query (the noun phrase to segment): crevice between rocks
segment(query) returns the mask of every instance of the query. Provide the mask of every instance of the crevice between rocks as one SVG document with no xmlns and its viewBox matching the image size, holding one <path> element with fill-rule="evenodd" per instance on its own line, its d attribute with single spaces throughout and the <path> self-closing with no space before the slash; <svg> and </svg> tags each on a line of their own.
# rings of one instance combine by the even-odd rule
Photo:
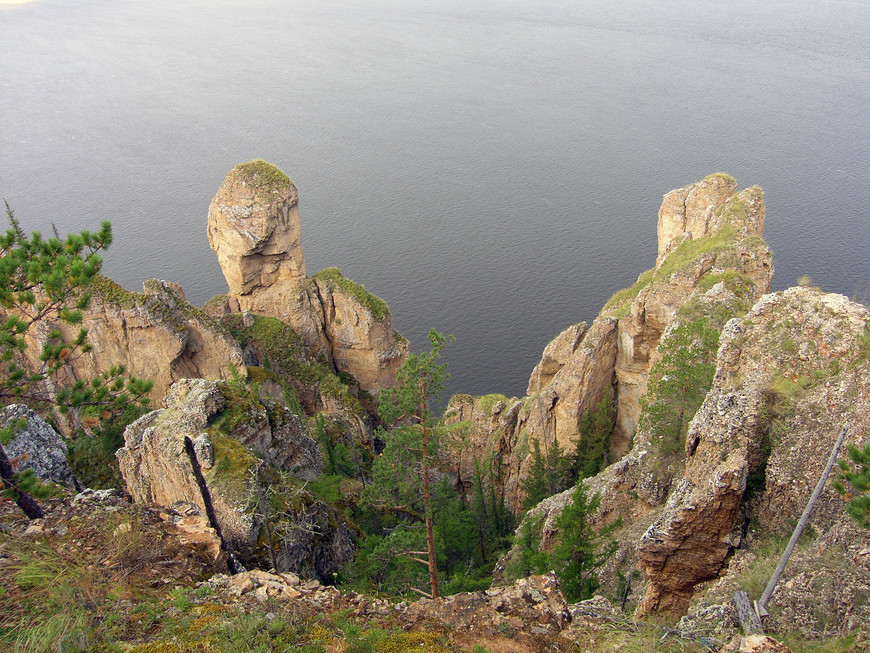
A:
<svg viewBox="0 0 870 653">
<path fill-rule="evenodd" d="M 330 325 L 334 324 L 335 318 L 335 306 L 331 296 L 329 302 L 327 302 L 321 289 L 319 283 L 315 280 L 315 287 L 317 294 L 318 301 L 323 311 L 323 326 L 322 333 L 328 344 L 330 356 L 329 357 L 332 362 L 331 366 L 336 373 L 339 373 L 335 358 L 335 345 L 330 334 Z"/>
<path fill-rule="evenodd" d="M 227 566 L 230 574 L 234 574 L 239 573 L 240 567 L 231 549 L 224 538 L 217 518 L 211 498 L 210 492 L 203 474 L 195 450 L 194 445 L 190 437 L 185 436 L 185 449 L 191 464 L 200 492 L 206 511 L 206 515 L 210 525 L 215 531 L 220 541 L 221 549 L 228 553 Z"/>
</svg>

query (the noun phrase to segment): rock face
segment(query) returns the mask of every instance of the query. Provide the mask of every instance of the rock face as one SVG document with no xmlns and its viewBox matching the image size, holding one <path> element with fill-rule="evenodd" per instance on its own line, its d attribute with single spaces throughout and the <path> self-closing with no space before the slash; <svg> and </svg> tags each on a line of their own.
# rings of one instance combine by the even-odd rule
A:
<svg viewBox="0 0 870 653">
<path fill-rule="evenodd" d="M 640 598 L 640 612 L 690 613 L 683 628 L 730 637 L 739 629 L 731 602 L 734 593 L 764 573 L 763 584 L 778 560 L 780 549 L 770 546 L 771 538 L 787 538 L 804 508 L 825 465 L 841 426 L 847 427 L 852 442 L 862 446 L 870 419 L 870 361 L 866 344 L 870 327 L 870 311 L 842 296 L 810 288 L 795 288 L 763 296 L 745 316 L 729 320 L 721 334 L 712 386 L 690 424 L 682 457 L 663 456 L 660 444 L 641 422 L 632 451 L 585 483 L 588 494 L 599 494 L 602 503 L 591 521 L 594 528 L 621 518 L 624 524 L 614 533 L 620 548 L 599 573 L 603 584 L 613 588 L 617 576 L 631 577 L 637 568 L 643 573 L 627 595 L 630 601 Z M 870 534 L 857 528 L 829 483 L 809 520 L 814 540 L 799 546 L 768 606 L 770 623 L 784 631 L 798 627 L 806 636 L 831 637 L 848 633 L 870 619 Z M 557 540 L 556 520 L 575 490 L 571 489 L 544 500 L 527 514 L 524 523 L 538 524 L 541 548 L 548 551 Z M 687 307 L 713 315 L 731 300 L 718 283 L 702 295 L 694 295 Z M 516 552 L 511 552 L 496 568 L 496 581 L 504 582 L 502 575 Z M 763 585 L 750 596 L 757 599 Z M 817 596 L 828 596 L 821 606 Z"/>
<path fill-rule="evenodd" d="M 298 421 L 283 408 L 273 406 L 271 411 L 250 394 L 228 385 L 192 378 L 174 384 L 165 397 L 166 408 L 149 413 L 130 425 L 125 432 L 125 446 L 116 453 L 127 489 L 135 501 L 172 507 L 180 503 L 195 505 L 195 513 L 209 518 L 210 526 L 219 531 L 230 549 L 246 563 L 327 578 L 354 554 L 351 533 L 336 512 L 306 492 L 298 479 L 315 478 L 323 465 L 316 443 L 301 432 Z"/>
<path fill-rule="evenodd" d="M 253 161 L 236 167 L 228 174 L 210 205 L 208 217 L 208 238 L 210 246 L 216 253 L 232 294 L 243 295 L 271 286 L 280 281 L 297 281 L 306 277 L 298 209 L 298 190 L 289 178 L 276 168 L 262 161 Z"/>
<path fill-rule="evenodd" d="M 276 317 L 288 324 L 303 338 L 307 347 L 324 358 L 339 371 L 354 374 L 363 389 L 376 395 L 381 388 L 395 384 L 395 373 L 407 357 L 408 344 L 395 330 L 386 304 L 343 276 L 333 267 L 310 278 L 306 277 L 300 235 L 297 189 L 280 170 L 262 161 L 253 161 L 230 170 L 211 204 L 208 221 L 209 244 L 216 253 L 229 286 L 229 294 L 222 301 L 212 303 L 212 310 L 219 312 L 249 311 Z"/>
<path fill-rule="evenodd" d="M 67 447 L 62 437 L 27 406 L 18 404 L 8 406 L 0 410 L 0 428 L 14 427 L 16 432 L 14 439 L 3 447 L 6 453 L 16 471 L 32 470 L 38 478 L 72 488 L 76 485 L 74 475 L 67 462 Z M 18 423 L 23 420 L 23 424 Z"/>
<path fill-rule="evenodd" d="M 773 269 L 770 250 L 761 238 L 765 220 L 765 208 L 761 188 L 753 187 L 733 194 L 736 182 L 724 175 L 713 175 L 702 181 L 666 194 L 659 216 L 659 257 L 655 268 L 641 275 L 637 284 L 642 286 L 628 309 L 628 315 L 619 321 L 619 350 L 614 371 L 618 387 L 617 420 L 611 443 L 614 458 L 624 454 L 635 431 L 640 413 L 640 398 L 646 391 L 649 372 L 656 360 L 656 350 L 662 335 L 702 279 L 737 273 L 755 286 L 744 289 L 746 297 L 754 301 L 769 290 Z M 668 220 L 675 198 L 681 198 L 685 220 Z M 603 314 L 622 314 L 626 306 L 615 304 L 604 309 Z M 682 231 L 677 230 L 677 224 L 684 224 Z M 662 235 L 672 239 L 663 243 Z"/>
<path fill-rule="evenodd" d="M 237 343 L 215 320 L 186 302 L 183 292 L 177 284 L 156 280 L 145 281 L 143 294 L 128 291 L 106 277 L 100 277 L 93 283 L 91 305 L 85 312 L 81 326 L 44 322 L 36 324 L 27 353 L 35 357 L 52 328 L 60 328 L 68 341 L 74 339 L 80 327 L 88 330 L 88 341 L 95 349 L 91 352 L 76 356 L 66 371 L 68 383 L 78 378 L 89 379 L 118 365 L 125 366 L 129 374 L 154 381 L 152 401 L 159 401 L 173 382 L 183 378 L 197 378 L 230 379 L 233 373 L 246 374 L 243 359 Z"/>
<path fill-rule="evenodd" d="M 731 320 L 723 331 L 713 386 L 688 429 L 684 477 L 669 498 L 665 510 L 641 540 L 638 551 L 640 566 L 651 582 L 641 607 L 644 611 L 684 612 L 696 584 L 719 576 L 731 551 L 741 543 L 743 520 L 738 518 L 741 508 L 769 529 L 782 528 L 800 515 L 826 463 L 841 424 L 860 440 L 870 419 L 870 385 L 867 380 L 868 361 L 863 342 L 870 316 L 865 308 L 840 295 L 826 294 L 814 289 L 794 288 L 763 297 L 743 320 Z M 847 518 L 840 498 L 829 489 L 811 518 L 821 531 Z M 752 478 L 757 486 L 763 478 L 765 491 L 745 506 L 747 485 Z"/>
<path fill-rule="evenodd" d="M 659 255 L 656 267 L 641 274 L 635 286 L 615 294 L 589 327 L 584 324 L 571 326 L 554 339 L 546 348 L 528 383 L 529 397 L 506 404 L 495 425 L 496 413 L 480 410 L 476 398 L 460 396 L 450 402 L 453 423 L 471 419 L 474 442 L 487 442 L 471 448 L 494 454 L 500 465 L 506 503 L 518 513 L 523 500 L 519 482 L 529 469 L 532 440 L 537 440 L 543 452 L 557 442 L 563 451 L 572 451 L 579 436 L 579 420 L 607 397 L 617 409 L 610 441 L 610 460 L 617 460 L 627 453 L 641 414 L 641 397 L 646 393 L 650 371 L 658 359 L 658 344 L 668 328 L 679 322 L 679 313 L 692 298 L 718 305 L 724 311 L 745 312 L 756 299 L 768 291 L 773 269 L 770 251 L 761 238 L 765 217 L 763 194 L 757 186 L 735 193 L 736 182 L 726 175 L 718 174 L 665 195 L 659 215 Z"/>
</svg>

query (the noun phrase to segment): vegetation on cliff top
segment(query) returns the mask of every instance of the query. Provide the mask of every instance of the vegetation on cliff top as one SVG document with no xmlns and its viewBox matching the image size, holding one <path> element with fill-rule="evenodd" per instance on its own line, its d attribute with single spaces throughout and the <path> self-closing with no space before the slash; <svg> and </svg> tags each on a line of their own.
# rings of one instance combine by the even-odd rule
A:
<svg viewBox="0 0 870 653">
<path fill-rule="evenodd" d="M 332 290 L 336 290 L 354 299 L 369 311 L 375 321 L 381 321 L 391 316 L 386 302 L 368 291 L 364 286 L 346 278 L 337 267 L 331 267 L 320 271 L 314 275 L 314 280 L 325 283 Z"/>
<path fill-rule="evenodd" d="M 124 366 L 114 366 L 90 379 L 67 375 L 69 361 L 93 349 L 87 341 L 87 330 L 81 327 L 75 337 L 66 337 L 56 323 L 79 327 L 90 304 L 92 287 L 98 280 L 102 262 L 100 252 L 108 248 L 112 241 L 111 224 L 105 221 L 98 232 L 83 231 L 79 234 L 43 239 L 40 233 L 26 234 L 10 208 L 6 205 L 10 228 L 0 239 L 0 397 L 0 404 L 27 403 L 51 415 L 55 410 L 70 417 L 70 430 L 77 436 L 97 436 L 102 446 L 77 448 L 104 455 L 116 443 L 123 426 L 146 408 L 153 383 L 127 375 Z M 40 324 L 49 326 L 46 334 L 38 339 L 39 352 L 28 352 L 28 339 L 34 337 L 33 330 Z M 4 472 L 4 483 L 19 501 L 15 479 Z M 0 430 L 0 445 L 14 437 L 14 426 Z M 73 461 L 75 465 L 77 447 L 73 447 Z M 0 459 L 7 459 L 0 446 Z"/>
<path fill-rule="evenodd" d="M 234 171 L 244 176 L 254 187 L 259 188 L 272 189 L 294 184 L 289 177 L 277 167 L 260 159 L 256 159 L 249 162 L 235 166 Z"/>
</svg>

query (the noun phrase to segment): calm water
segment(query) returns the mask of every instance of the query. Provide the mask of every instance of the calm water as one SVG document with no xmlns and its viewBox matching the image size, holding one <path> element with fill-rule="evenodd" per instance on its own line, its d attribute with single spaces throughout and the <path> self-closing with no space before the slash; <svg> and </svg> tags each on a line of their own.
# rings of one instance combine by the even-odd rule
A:
<svg viewBox="0 0 870 653">
<path fill-rule="evenodd" d="M 178 281 L 198 305 L 227 288 L 205 235 L 208 204 L 229 168 L 254 157 L 272 160 L 299 185 L 304 247 L 309 274 L 332 264 L 388 301 L 399 329 L 420 348 L 430 327 L 457 336 L 445 357 L 453 374 L 448 392 L 520 394 L 545 343 L 569 323 L 592 319 L 612 292 L 628 285 L 655 260 L 655 217 L 663 193 L 721 169 L 765 189 L 768 208 L 767 237 L 775 252 L 775 289 L 785 288 L 807 273 L 823 288 L 851 295 L 870 289 L 870 173 L 870 2 L 751 1 L 606 1 L 294 0 L 42 0 L 21 6 L 0 6 L 0 190 L 27 229 L 73 231 L 112 219 L 117 241 L 106 257 L 105 272 L 132 290 L 151 276 Z"/>
</svg>

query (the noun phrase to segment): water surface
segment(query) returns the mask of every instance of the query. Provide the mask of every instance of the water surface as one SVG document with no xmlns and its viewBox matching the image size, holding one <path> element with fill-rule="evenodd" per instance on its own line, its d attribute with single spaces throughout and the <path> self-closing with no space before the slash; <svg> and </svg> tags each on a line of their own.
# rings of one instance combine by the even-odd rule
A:
<svg viewBox="0 0 870 653">
<path fill-rule="evenodd" d="M 870 83 L 870 2 L 731 1 L 578 1 L 278 0 L 41 0 L 0 10 L 0 190 L 26 228 L 69 232 L 112 220 L 117 240 L 106 256 L 105 272 L 132 290 L 151 276 L 178 281 L 197 305 L 227 288 L 205 235 L 208 204 L 229 168 L 257 156 L 281 166 L 298 185 L 308 273 L 333 265 L 389 302 L 397 327 L 420 349 L 431 326 L 458 338 L 444 354 L 452 373 L 449 392 L 521 394 L 544 345 L 566 325 L 593 318 L 607 298 L 655 262 L 655 216 L 663 193 L 721 170 L 764 188 L 768 210 L 766 237 L 775 252 L 774 289 L 785 288 L 807 273 L 825 290 L 864 294 L 870 282 L 870 230 L 867 225 Z"/>
</svg>

